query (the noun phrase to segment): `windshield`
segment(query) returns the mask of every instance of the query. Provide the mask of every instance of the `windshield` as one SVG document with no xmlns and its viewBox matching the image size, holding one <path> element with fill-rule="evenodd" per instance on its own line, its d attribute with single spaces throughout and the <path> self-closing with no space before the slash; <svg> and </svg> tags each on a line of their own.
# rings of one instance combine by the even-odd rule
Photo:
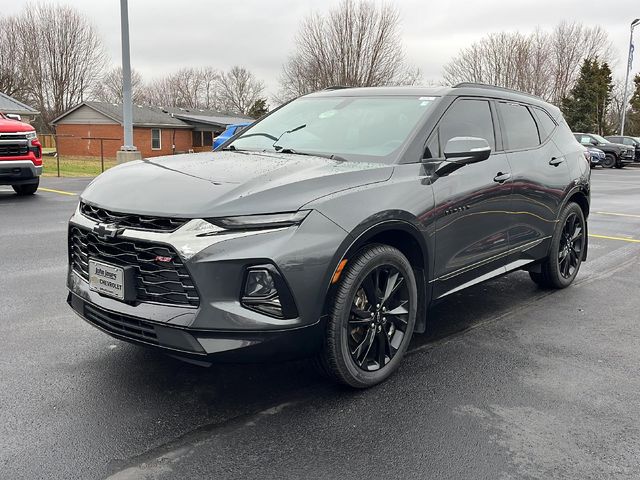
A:
<svg viewBox="0 0 640 480">
<path fill-rule="evenodd" d="M 425 116 L 436 97 L 403 96 L 353 97 L 341 96 L 324 97 L 302 97 L 284 106 L 248 129 L 227 147 L 242 150 L 271 151 L 290 153 L 301 153 L 340 157 L 353 161 L 370 161 L 392 163 L 400 148 Z"/>
<path fill-rule="evenodd" d="M 596 134 L 594 134 L 590 135 L 597 141 L 600 143 L 612 143 L 610 142 L 604 138 Z"/>
</svg>

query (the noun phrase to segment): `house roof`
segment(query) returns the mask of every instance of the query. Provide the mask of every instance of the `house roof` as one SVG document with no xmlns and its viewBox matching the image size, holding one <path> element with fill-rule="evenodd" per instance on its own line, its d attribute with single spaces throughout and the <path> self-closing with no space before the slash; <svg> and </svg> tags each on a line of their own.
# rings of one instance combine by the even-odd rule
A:
<svg viewBox="0 0 640 480">
<path fill-rule="evenodd" d="M 247 117 L 232 116 L 211 110 L 191 109 L 133 105 L 133 125 L 137 127 L 160 127 L 183 128 L 192 128 L 191 122 L 195 122 L 221 126 L 244 122 L 251 119 Z M 85 101 L 55 119 L 50 123 L 55 124 L 69 114 L 82 106 L 86 106 L 98 112 L 116 122 L 122 124 L 122 105 L 95 101 Z"/>
<path fill-rule="evenodd" d="M 36 115 L 40 113 L 34 109 L 23 103 L 1 92 L 0 93 L 0 112 L 7 113 L 25 115 Z"/>
</svg>

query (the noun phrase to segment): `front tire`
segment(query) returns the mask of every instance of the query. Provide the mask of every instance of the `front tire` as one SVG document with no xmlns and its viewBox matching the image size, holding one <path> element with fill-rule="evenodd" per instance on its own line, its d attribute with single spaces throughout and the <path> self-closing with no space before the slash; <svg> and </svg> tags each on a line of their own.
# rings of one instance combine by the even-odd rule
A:
<svg viewBox="0 0 640 480">
<path fill-rule="evenodd" d="M 39 186 L 39 179 L 34 183 L 25 184 L 17 185 L 12 186 L 17 195 L 21 196 L 25 196 L 34 194 L 37 190 Z"/>
<path fill-rule="evenodd" d="M 384 381 L 397 369 L 408 347 L 415 325 L 418 295 L 414 272 L 407 258 L 398 249 L 385 245 L 368 245 L 349 261 L 337 288 L 327 327 L 325 340 L 317 364 L 326 375 L 338 382 L 354 388 L 367 388 Z"/>
<path fill-rule="evenodd" d="M 586 223 L 583 212 L 578 204 L 570 202 L 563 210 L 553 236 L 548 257 L 541 263 L 541 272 L 530 272 L 530 276 L 533 281 L 544 288 L 559 289 L 568 287 L 576 277 L 582 262 L 583 254 L 586 243 Z"/>
<path fill-rule="evenodd" d="M 606 153 L 604 161 L 603 159 L 602 166 L 605 168 L 612 168 L 616 165 L 617 161 L 616 156 L 610 153 Z"/>
</svg>

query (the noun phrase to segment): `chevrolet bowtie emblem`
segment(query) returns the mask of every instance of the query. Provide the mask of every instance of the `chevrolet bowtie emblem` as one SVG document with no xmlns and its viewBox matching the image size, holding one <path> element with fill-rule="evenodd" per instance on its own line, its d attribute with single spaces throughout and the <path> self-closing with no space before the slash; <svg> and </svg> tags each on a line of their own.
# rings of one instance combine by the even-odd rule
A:
<svg viewBox="0 0 640 480">
<path fill-rule="evenodd" d="M 124 228 L 118 228 L 118 225 L 116 224 L 99 223 L 98 225 L 94 226 L 93 231 L 99 238 L 106 239 L 112 239 L 116 237 L 116 236 L 124 231 Z"/>
</svg>

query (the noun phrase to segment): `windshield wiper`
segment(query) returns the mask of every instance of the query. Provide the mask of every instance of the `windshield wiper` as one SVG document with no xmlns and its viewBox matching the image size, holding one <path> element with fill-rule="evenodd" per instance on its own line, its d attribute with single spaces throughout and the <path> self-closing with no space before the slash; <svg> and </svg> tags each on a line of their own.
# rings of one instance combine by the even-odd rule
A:
<svg viewBox="0 0 640 480">
<path fill-rule="evenodd" d="M 286 134 L 288 134 L 293 133 L 302 129 L 306 127 L 306 123 L 292 129 L 282 132 L 274 142 L 271 146 L 275 149 L 273 150 L 279 151 L 283 149 L 283 147 L 278 145 L 277 144 L 282 137 Z"/>
<path fill-rule="evenodd" d="M 291 148 L 286 148 L 282 147 L 277 153 L 292 154 L 306 156 L 312 156 L 330 159 L 342 162 L 346 162 L 347 160 L 339 155 L 304 152 L 298 151 Z"/>
</svg>

